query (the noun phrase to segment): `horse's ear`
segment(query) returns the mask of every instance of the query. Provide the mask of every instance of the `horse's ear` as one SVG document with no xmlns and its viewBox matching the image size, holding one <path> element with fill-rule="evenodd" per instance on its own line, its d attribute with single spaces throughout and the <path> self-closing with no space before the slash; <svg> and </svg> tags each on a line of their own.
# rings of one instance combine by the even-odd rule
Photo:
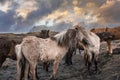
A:
<svg viewBox="0 0 120 80">
<path fill-rule="evenodd" d="M 74 29 L 78 30 L 79 25 L 74 25 L 73 28 Z"/>
<path fill-rule="evenodd" d="M 77 30 L 78 30 L 78 27 L 74 28 Z"/>
</svg>

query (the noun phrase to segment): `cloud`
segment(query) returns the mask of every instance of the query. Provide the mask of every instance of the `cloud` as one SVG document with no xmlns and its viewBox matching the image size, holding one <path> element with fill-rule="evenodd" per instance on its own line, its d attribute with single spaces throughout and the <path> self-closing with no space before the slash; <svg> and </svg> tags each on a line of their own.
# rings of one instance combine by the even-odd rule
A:
<svg viewBox="0 0 120 80">
<path fill-rule="evenodd" d="M 10 11 L 7 13 L 0 11 L 0 31 L 9 31 L 10 26 L 14 24 L 15 19 L 12 17 L 15 15 L 14 11 Z"/>
<path fill-rule="evenodd" d="M 84 23 L 84 25 L 88 24 L 87 25 L 95 23 L 115 23 L 120 21 L 120 17 L 119 10 L 120 12 L 119 4 L 120 6 L 119 0 L 115 0 L 111 2 L 109 1 L 111 0 L 0 0 L 0 30 L 3 31 L 21 31 L 22 29 L 25 30 L 29 29 L 36 24 L 38 25 L 44 23 L 42 22 L 46 22 L 44 24 L 48 26 L 51 25 L 56 25 L 56 26 L 65 24 L 69 24 Z M 61 28 L 57 28 L 55 29 L 59 29 Z"/>
<path fill-rule="evenodd" d="M 10 10 L 10 7 L 12 3 L 11 1 L 5 1 L 7 2 L 1 1 L 0 6 L 0 10 L 4 12 L 8 12 L 6 11 Z"/>
<path fill-rule="evenodd" d="M 39 8 L 35 5 L 37 5 L 37 2 L 34 0 L 30 0 L 26 1 L 24 0 L 20 0 L 22 1 L 18 2 L 19 7 L 15 10 L 16 14 L 17 17 L 22 16 L 25 20 L 27 18 L 28 14 L 32 12 L 33 11 L 37 10 Z"/>
<path fill-rule="evenodd" d="M 107 0 L 106 3 L 105 3 L 99 8 L 97 12 L 99 15 L 98 17 L 101 22 L 106 23 L 115 23 L 113 24 L 118 23 L 120 22 L 120 0 Z"/>
</svg>

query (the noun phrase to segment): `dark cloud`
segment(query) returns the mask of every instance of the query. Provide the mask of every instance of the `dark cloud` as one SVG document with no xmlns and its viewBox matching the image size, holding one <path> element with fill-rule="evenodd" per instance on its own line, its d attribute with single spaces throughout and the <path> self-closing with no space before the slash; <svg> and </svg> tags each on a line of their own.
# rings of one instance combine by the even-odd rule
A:
<svg viewBox="0 0 120 80">
<path fill-rule="evenodd" d="M 8 0 L 0 0 L 0 4 L 2 4 L 6 2 Z"/>
<path fill-rule="evenodd" d="M 99 17 L 100 19 L 101 17 L 102 21 L 104 21 L 106 23 L 119 23 L 120 21 L 120 1 L 113 1 L 113 3 L 112 1 L 110 5 L 110 3 L 102 5 L 104 6 L 108 6 L 104 8 L 104 7 L 100 9 L 99 9 L 98 13 L 100 14 Z M 101 7 L 102 7 L 102 6 L 101 5 Z"/>
<path fill-rule="evenodd" d="M 46 16 L 60 7 L 63 2 L 63 0 L 48 0 L 50 1 L 46 0 L 41 1 L 43 0 L 37 0 L 38 5 L 39 9 L 30 13 L 27 18 L 28 19 L 36 19 L 40 18 L 44 16 Z"/>
<path fill-rule="evenodd" d="M 3 13 L 5 12 L 0 11 L 0 31 L 9 31 L 9 30 L 12 24 L 13 25 L 15 23 L 15 19 L 12 17 L 15 15 L 14 11 L 10 11 L 7 13 Z"/>
<path fill-rule="evenodd" d="M 74 6 L 78 6 L 77 7 L 86 9 L 87 2 L 88 3 L 94 3 L 97 7 L 98 11 L 95 10 L 95 14 L 94 15 L 100 14 L 98 18 L 100 19 L 104 19 L 104 21 L 109 22 L 114 22 L 112 23 L 119 22 L 120 20 L 120 13 L 119 15 L 120 9 L 120 3 L 117 3 L 107 8 L 100 9 L 102 8 L 100 8 L 105 2 L 106 4 L 106 0 L 75 0 L 79 2 L 76 4 L 78 5 L 74 5 L 73 2 L 74 0 L 34 0 L 38 3 L 33 5 L 38 8 L 35 10 L 33 10 L 27 14 L 27 18 L 26 16 L 24 19 L 22 15 L 17 16 L 19 15 L 16 13 L 16 9 L 17 11 L 23 4 L 18 1 L 14 0 L 0 0 L 0 4 L 4 5 L 6 1 L 12 2 L 11 3 L 11 5 L 9 5 L 10 8 L 11 9 L 6 12 L 0 11 L 0 31 L 11 31 L 9 30 L 16 31 L 21 31 L 22 29 L 25 30 L 29 29 L 33 26 L 34 26 L 35 23 L 40 20 L 44 18 L 42 17 L 47 17 L 48 15 L 53 13 L 53 12 L 58 10 L 62 12 L 63 11 L 67 10 L 71 12 L 71 14 L 74 8 Z M 53 27 L 58 30 L 60 29 L 60 30 L 64 28 L 67 25 L 71 26 L 73 24 L 71 23 L 66 23 L 63 21 L 61 21 L 61 23 L 54 25 L 57 27 Z M 65 18 L 61 16 L 59 17 L 55 19 L 58 19 Z M 24 1 L 26 4 L 27 0 L 26 0 L 21 0 Z M 88 10 L 86 14 L 90 12 L 90 10 L 89 12 Z M 61 26 L 63 27 L 60 27 Z"/>
</svg>

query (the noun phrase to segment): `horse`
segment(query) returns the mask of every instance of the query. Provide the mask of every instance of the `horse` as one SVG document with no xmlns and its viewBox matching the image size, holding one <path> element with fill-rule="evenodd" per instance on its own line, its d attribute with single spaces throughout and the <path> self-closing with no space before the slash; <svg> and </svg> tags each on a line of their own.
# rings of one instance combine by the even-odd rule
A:
<svg viewBox="0 0 120 80">
<path fill-rule="evenodd" d="M 112 39 L 108 39 L 106 40 L 108 48 L 109 54 L 110 55 L 112 55 L 113 51 L 112 49 L 111 42 L 114 40 L 119 40 L 120 38 L 120 26 L 112 28 L 105 27 L 107 28 L 95 28 L 91 29 L 91 31 L 97 34 L 97 33 L 104 32 L 108 32 L 112 35 L 114 35 L 114 38 Z M 106 34 L 106 36 L 107 36 L 107 35 Z M 102 39 L 102 38 L 101 37 L 101 39 Z"/>
<path fill-rule="evenodd" d="M 85 64 L 88 68 L 88 71 L 90 71 L 90 68 L 93 60 L 95 67 L 95 71 L 99 70 L 98 69 L 97 65 L 98 63 L 98 59 L 100 47 L 100 38 L 94 33 L 87 30 L 83 27 L 79 25 L 76 25 L 72 27 L 77 30 L 79 30 L 77 31 L 84 33 L 82 34 L 86 36 L 83 37 L 87 37 L 87 41 L 88 40 L 90 44 L 88 45 L 82 44 L 84 45 L 81 44 L 84 50 L 84 54 Z"/>
<path fill-rule="evenodd" d="M 115 36 L 113 35 L 109 32 L 102 32 L 98 33 L 95 33 L 99 36 L 101 43 L 102 41 L 113 40 Z"/>
<path fill-rule="evenodd" d="M 49 34 L 50 31 L 48 30 L 41 30 L 40 34 L 38 35 L 40 36 L 36 36 L 44 39 L 50 37 Z"/>
<path fill-rule="evenodd" d="M 40 35 L 39 33 L 39 37 L 38 35 L 37 37 L 45 39 L 50 37 L 49 34 L 50 31 L 48 30 L 41 30 Z M 46 61 L 48 62 L 44 62 L 43 65 L 43 70 L 44 68 L 47 72 L 48 70 L 48 68 L 50 64 L 50 62 Z"/>
<path fill-rule="evenodd" d="M 0 67 L 1 67 L 3 63 L 6 59 L 6 58 L 10 58 L 11 59 L 16 60 L 16 56 L 14 48 L 15 48 L 16 42 L 13 40 L 9 40 L 9 39 L 5 37 L 1 37 L 0 40 Z"/>
<path fill-rule="evenodd" d="M 17 45 L 16 46 L 15 51 L 16 49 L 17 61 L 17 71 L 18 77 L 17 75 L 17 80 L 20 80 L 21 78 L 21 72 L 22 66 L 20 65 L 25 65 L 22 63 L 25 61 L 23 60 L 24 58 L 26 63 L 24 64 L 26 65 L 25 70 L 24 79 L 27 80 L 28 78 L 29 68 L 30 70 L 30 72 L 32 76 L 33 80 L 37 80 L 36 71 L 36 67 L 38 62 L 54 61 L 53 62 L 53 70 L 52 75 L 50 79 L 52 80 L 56 79 L 56 76 L 59 65 L 60 62 L 65 55 L 68 50 L 75 47 L 77 42 L 85 42 L 87 46 L 88 43 L 87 40 L 82 37 L 82 34 L 78 33 L 79 32 L 75 29 L 67 29 L 69 30 L 63 31 L 61 32 L 52 37 L 46 39 L 38 38 L 34 36 L 29 36 L 24 38 L 21 44 Z M 80 41 L 78 40 L 82 40 Z"/>
</svg>

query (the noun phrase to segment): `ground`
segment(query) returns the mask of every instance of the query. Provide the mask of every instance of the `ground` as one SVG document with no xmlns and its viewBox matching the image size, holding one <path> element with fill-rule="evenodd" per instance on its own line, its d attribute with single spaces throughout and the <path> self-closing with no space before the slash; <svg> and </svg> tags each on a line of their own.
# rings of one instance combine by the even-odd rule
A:
<svg viewBox="0 0 120 80">
<path fill-rule="evenodd" d="M 120 41 L 114 41 L 112 44 L 113 48 L 115 48 L 113 52 L 113 55 L 111 56 L 107 55 L 107 50 L 106 43 L 102 43 L 101 46 L 99 59 L 98 68 L 99 66 L 99 70 L 97 74 L 94 70 L 94 65 L 92 66 L 91 71 L 92 71 L 90 75 L 87 70 L 87 69 L 84 64 L 84 61 L 81 55 L 79 54 L 75 55 L 73 58 L 73 65 L 69 66 L 68 66 L 64 64 L 64 60 L 61 62 L 58 70 L 57 79 L 60 80 L 120 80 Z M 17 74 L 16 65 L 16 61 L 9 59 L 8 58 L 0 69 L 0 80 L 16 80 L 16 72 Z M 48 72 L 44 71 L 41 65 L 39 63 L 38 70 L 38 74 L 39 80 L 49 80 L 49 78 L 52 72 L 52 67 L 53 66 L 49 67 L 49 71 Z"/>
</svg>

